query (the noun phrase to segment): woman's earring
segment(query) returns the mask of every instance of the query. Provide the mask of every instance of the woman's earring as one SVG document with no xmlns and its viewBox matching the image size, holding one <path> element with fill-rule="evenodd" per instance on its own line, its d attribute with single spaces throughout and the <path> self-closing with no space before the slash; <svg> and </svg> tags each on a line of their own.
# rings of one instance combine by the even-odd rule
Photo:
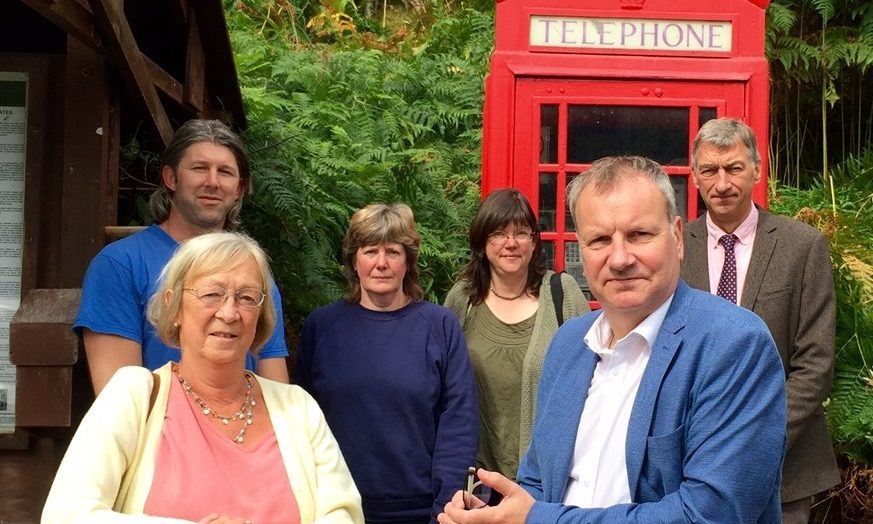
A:
<svg viewBox="0 0 873 524">
<path fill-rule="evenodd" d="M 175 329 L 179 329 L 180 327 L 180 323 L 176 322 L 175 323 L 174 321 L 173 326 Z"/>
</svg>

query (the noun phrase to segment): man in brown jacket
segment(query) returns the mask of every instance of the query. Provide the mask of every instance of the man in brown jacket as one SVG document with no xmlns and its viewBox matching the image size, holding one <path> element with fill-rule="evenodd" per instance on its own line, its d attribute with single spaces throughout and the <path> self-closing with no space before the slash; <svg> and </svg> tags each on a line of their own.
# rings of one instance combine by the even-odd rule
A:
<svg viewBox="0 0 873 524">
<path fill-rule="evenodd" d="M 708 121 L 700 130 L 693 144 L 692 173 L 694 183 L 707 205 L 707 213 L 687 226 L 684 236 L 685 248 L 682 276 L 690 286 L 720 295 L 758 314 L 768 326 L 779 350 L 785 372 L 788 403 L 787 450 L 784 458 L 781 497 L 784 523 L 808 523 L 812 496 L 837 484 L 840 478 L 822 406 L 830 391 L 835 343 L 835 292 L 827 241 L 818 230 L 795 220 L 770 214 L 752 204 L 752 187 L 760 180 L 761 160 L 754 132 L 746 125 L 730 117 Z"/>
</svg>

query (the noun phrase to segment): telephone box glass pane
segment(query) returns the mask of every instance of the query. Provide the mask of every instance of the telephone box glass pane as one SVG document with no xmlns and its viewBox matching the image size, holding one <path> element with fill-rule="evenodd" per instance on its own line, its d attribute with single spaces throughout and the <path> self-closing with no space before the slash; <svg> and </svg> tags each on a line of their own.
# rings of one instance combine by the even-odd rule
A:
<svg viewBox="0 0 873 524">
<path fill-rule="evenodd" d="M 707 122 L 717 117 L 717 112 L 716 108 L 699 108 L 699 123 L 698 127 L 700 127 Z"/>
<path fill-rule="evenodd" d="M 541 172 L 539 175 L 539 212 L 538 223 L 542 231 L 555 231 L 556 227 L 557 187 L 557 174 L 552 172 Z"/>
<path fill-rule="evenodd" d="M 543 263 L 545 268 L 555 270 L 555 246 L 554 242 L 548 242 L 544 241 L 542 244 L 542 255 Z"/>
<path fill-rule="evenodd" d="M 669 177 L 675 193 L 678 215 L 684 219 L 683 220 L 687 219 L 688 180 L 688 176 L 680 175 L 678 176 L 671 176 Z"/>
<path fill-rule="evenodd" d="M 540 164 L 553 164 L 557 163 L 557 148 L 558 142 L 557 138 L 558 120 L 558 105 L 541 105 L 540 126 L 541 124 L 540 133 L 541 140 L 540 149 Z"/>
<path fill-rule="evenodd" d="M 576 230 L 569 205 L 569 201 L 567 201 L 565 212 L 565 231 L 571 232 Z M 572 181 L 579 173 L 567 173 L 566 180 L 568 186 Z M 566 196 L 566 187 L 564 189 L 565 194 Z"/>
<path fill-rule="evenodd" d="M 572 163 L 590 163 L 603 156 L 638 155 L 650 158 L 664 165 L 687 165 L 689 108 L 685 107 L 598 106 L 570 105 L 568 115 L 568 129 L 567 162 Z"/>
<path fill-rule="evenodd" d="M 717 118 L 717 108 L 699 108 L 699 127 L 701 127 L 710 120 Z M 698 192 L 697 195 L 697 217 L 687 217 L 687 220 L 691 221 L 705 213 L 706 207 L 704 200 Z M 687 181 L 686 183 L 686 192 L 687 190 Z M 683 216 L 687 216 L 684 213 Z"/>
<path fill-rule="evenodd" d="M 590 298 L 587 282 L 583 275 L 582 266 L 578 243 L 569 241 L 564 244 L 565 249 L 564 260 L 564 271 L 573 276 L 583 291 Z"/>
</svg>

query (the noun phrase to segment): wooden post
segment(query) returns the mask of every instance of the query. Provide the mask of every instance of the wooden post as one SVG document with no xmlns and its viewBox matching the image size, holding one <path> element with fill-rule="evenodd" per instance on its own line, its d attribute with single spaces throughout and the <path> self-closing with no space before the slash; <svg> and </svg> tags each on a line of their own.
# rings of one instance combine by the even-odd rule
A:
<svg viewBox="0 0 873 524">
<path fill-rule="evenodd" d="M 80 286 L 86 269 L 91 260 L 104 244 L 104 230 L 107 214 L 95 210 L 107 210 L 108 200 L 114 203 L 116 199 L 115 183 L 109 181 L 117 178 L 118 154 L 118 114 L 117 101 L 110 90 L 106 62 L 89 47 L 70 37 L 68 43 L 65 92 L 70 94 L 65 108 L 62 218 L 61 253 L 65 253 L 60 275 L 60 287 L 71 288 Z"/>
<path fill-rule="evenodd" d="M 23 427 L 69 427 L 74 416 L 73 387 L 74 364 L 79 360 L 79 341 L 71 329 L 82 291 L 78 289 L 33 289 L 25 296 L 10 325 L 10 359 L 17 367 L 16 408 L 16 425 Z M 81 389 L 88 389 L 85 383 Z"/>
</svg>

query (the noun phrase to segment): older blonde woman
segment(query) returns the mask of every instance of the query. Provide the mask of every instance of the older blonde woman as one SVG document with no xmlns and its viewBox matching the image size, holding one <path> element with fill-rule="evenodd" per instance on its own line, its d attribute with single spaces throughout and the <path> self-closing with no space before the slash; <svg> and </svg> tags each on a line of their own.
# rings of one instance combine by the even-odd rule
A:
<svg viewBox="0 0 873 524">
<path fill-rule="evenodd" d="M 265 253 L 252 239 L 236 233 L 215 233 L 196 237 L 183 244 L 162 272 L 161 284 L 149 305 L 149 318 L 166 344 L 181 348 L 181 362 L 164 365 L 154 373 L 140 367 L 125 367 L 116 372 L 81 423 L 60 466 L 43 511 L 42 522 L 54 524 L 69 522 L 142 522 L 255 523 L 362 522 L 360 499 L 339 449 L 316 403 L 302 389 L 257 377 L 244 369 L 249 348 L 256 352 L 270 336 L 276 321 L 269 291 L 271 276 Z"/>
<path fill-rule="evenodd" d="M 474 379 L 460 326 L 452 311 L 421 299 L 424 293 L 417 281 L 417 262 L 420 242 L 411 209 L 403 204 L 373 204 L 354 213 L 342 246 L 342 257 L 349 288 L 347 298 L 313 312 L 305 321 L 295 373 L 295 381 L 310 391 L 319 402 L 347 460 L 362 496 L 365 519 L 373 523 L 429 523 L 462 484 L 467 467 L 475 463 L 478 421 Z"/>
</svg>

